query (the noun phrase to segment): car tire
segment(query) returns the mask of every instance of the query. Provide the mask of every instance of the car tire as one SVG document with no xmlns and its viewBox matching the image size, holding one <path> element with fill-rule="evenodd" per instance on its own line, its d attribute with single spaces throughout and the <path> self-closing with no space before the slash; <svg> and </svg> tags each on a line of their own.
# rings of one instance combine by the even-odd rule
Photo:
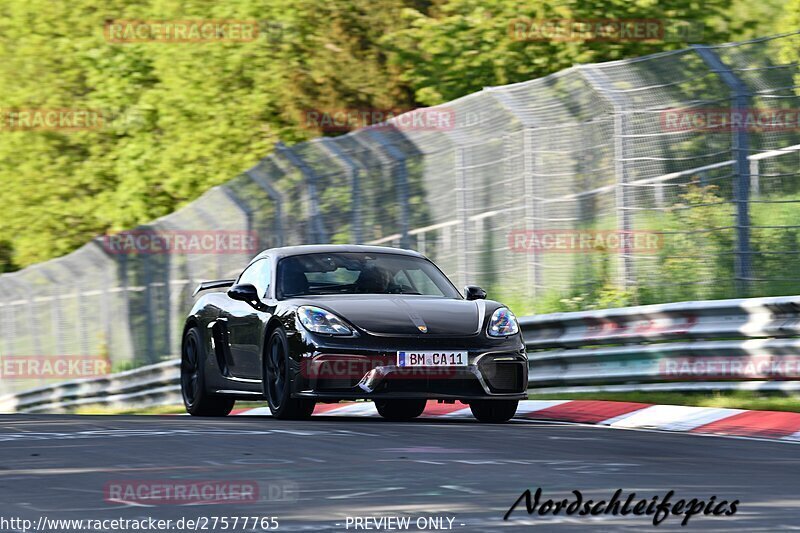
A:
<svg viewBox="0 0 800 533">
<path fill-rule="evenodd" d="M 423 399 L 421 400 L 375 400 L 375 405 L 379 414 L 385 419 L 393 421 L 409 421 L 421 415 L 426 407 L 427 401 Z"/>
<path fill-rule="evenodd" d="M 279 327 L 272 332 L 268 339 L 264 356 L 263 384 L 264 394 L 267 400 L 269 408 L 273 416 L 278 419 L 306 419 L 312 415 L 316 402 L 312 400 L 292 398 L 291 393 L 292 386 L 291 371 L 291 360 L 289 356 L 288 341 L 285 331 Z"/>
<path fill-rule="evenodd" d="M 519 401 L 517 400 L 486 400 L 484 401 L 473 401 L 469 403 L 470 409 L 473 415 L 478 421 L 486 423 L 501 423 L 506 422 L 515 416 Z"/>
<path fill-rule="evenodd" d="M 205 386 L 205 365 L 206 357 L 205 348 L 200 331 L 197 327 L 193 327 L 185 335 L 182 345 L 181 370 L 180 368 L 182 397 L 186 410 L 190 415 L 208 417 L 220 417 L 228 415 L 234 407 L 235 399 L 209 394 Z"/>
</svg>

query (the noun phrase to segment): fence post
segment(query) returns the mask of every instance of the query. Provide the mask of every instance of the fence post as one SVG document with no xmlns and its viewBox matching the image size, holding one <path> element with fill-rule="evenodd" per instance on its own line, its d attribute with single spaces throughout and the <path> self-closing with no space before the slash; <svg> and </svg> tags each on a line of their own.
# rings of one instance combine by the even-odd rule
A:
<svg viewBox="0 0 800 533">
<path fill-rule="evenodd" d="M 284 245 L 284 227 L 283 198 L 282 194 L 271 182 L 269 178 L 260 168 L 260 164 L 244 172 L 248 177 L 266 192 L 268 196 L 275 204 L 275 227 L 276 237 L 275 241 L 271 243 L 270 247 L 274 246 L 277 247 Z"/>
<path fill-rule="evenodd" d="M 83 314 L 81 306 L 82 298 L 81 287 L 79 282 L 73 283 L 74 290 L 73 295 L 78 313 L 74 317 L 76 345 L 81 347 L 76 349 L 76 352 L 84 355 L 88 353 L 88 336 L 85 321 L 81 318 Z M 82 272 L 71 266 L 70 262 L 60 262 L 60 267 L 66 270 L 72 280 L 76 280 L 80 279 Z M 33 336 L 34 344 L 37 353 L 41 354 L 41 344 L 38 336 L 34 331 Z M 52 296 L 54 305 L 61 300 L 54 294 Z M 34 265 L 32 269 L 39 269 L 41 265 Z M 48 275 L 43 276 L 50 279 Z M 64 295 L 67 294 L 65 290 Z"/>
<path fill-rule="evenodd" d="M 750 240 L 749 199 L 750 191 L 749 134 L 746 128 L 740 127 L 732 130 L 732 146 L 735 176 L 733 184 L 734 201 L 736 205 L 736 235 L 734 271 L 738 296 L 743 297 L 748 295 L 750 281 L 752 277 L 752 256 Z M 722 60 L 711 47 L 704 45 L 692 45 L 692 47 L 714 73 L 718 75 L 731 91 L 732 103 L 731 110 L 732 114 L 737 114 L 748 109 L 751 95 L 747 86 Z"/>
<path fill-rule="evenodd" d="M 348 171 L 351 189 L 351 238 L 354 243 L 359 244 L 363 243 L 361 194 L 360 185 L 360 167 L 354 160 L 344 153 L 338 145 L 330 138 L 320 138 L 320 147 L 335 159 L 341 161 Z"/>
<path fill-rule="evenodd" d="M 23 293 L 18 301 L 22 302 L 22 309 L 20 315 L 23 311 L 27 316 L 28 323 L 27 332 L 27 336 L 33 347 L 34 352 L 37 354 L 42 354 L 40 340 L 40 336 L 35 333 L 33 327 L 37 322 L 37 318 L 34 314 L 33 299 L 31 299 L 29 294 Z M 10 274 L 13 276 L 19 275 L 22 271 L 20 271 Z M 23 287 L 27 285 L 23 283 L 18 286 Z"/>
<path fill-rule="evenodd" d="M 751 183 L 750 192 L 751 196 L 758 197 L 760 196 L 760 161 L 757 159 L 751 159 L 750 162 L 750 179 Z"/>
<path fill-rule="evenodd" d="M 468 229 L 467 182 L 465 163 L 464 148 L 460 146 L 455 146 L 456 199 L 457 211 L 456 215 L 460 223 L 460 231 L 457 235 L 459 248 L 457 254 L 460 276 L 459 280 L 461 287 L 472 281 L 469 277 L 470 269 L 470 258 Z"/>
<path fill-rule="evenodd" d="M 155 337 L 154 339 L 155 327 L 154 318 L 156 310 L 153 300 L 153 285 L 151 255 L 145 254 L 141 256 L 142 258 L 144 279 L 146 311 L 146 323 L 147 327 L 146 336 L 146 345 L 147 363 L 154 363 L 156 360 L 155 351 Z"/>
<path fill-rule="evenodd" d="M 110 289 L 113 285 L 114 279 L 112 267 L 107 261 L 112 261 L 109 257 L 106 249 L 102 244 L 102 240 L 92 240 L 96 250 L 107 262 L 103 270 L 103 292 L 102 301 L 105 326 L 105 349 L 110 360 L 112 356 L 112 350 L 116 350 L 118 345 L 114 342 L 114 331 L 113 326 L 116 318 L 112 309 L 112 298 Z M 116 356 L 121 359 L 119 353 L 115 353 Z"/>
<path fill-rule="evenodd" d="M 240 210 L 245 214 L 246 220 L 246 230 L 248 242 L 253 232 L 253 218 L 254 214 L 252 209 L 238 197 L 228 184 L 224 184 L 220 186 L 220 188 L 227 198 Z M 263 249 L 258 242 L 253 242 L 256 248 L 251 250 L 247 259 L 251 259 Z M 227 269 L 221 274 L 226 275 Z M 217 254 L 221 257 L 223 254 Z"/>
<path fill-rule="evenodd" d="M 128 266 L 127 255 L 123 253 L 114 256 L 115 262 L 117 266 L 117 272 L 120 284 L 122 302 L 121 307 L 125 315 L 125 327 L 128 332 L 128 352 L 131 356 L 131 360 L 135 360 L 136 356 L 137 340 L 136 333 L 132 326 L 132 320 L 130 290 L 130 274 L 128 270 Z"/>
<path fill-rule="evenodd" d="M 253 212 L 235 193 L 228 184 L 224 184 L 219 187 L 220 189 L 229 200 L 236 205 L 236 207 L 244 213 L 246 218 L 246 231 L 249 235 L 253 230 Z"/>
<path fill-rule="evenodd" d="M 203 208 L 199 202 L 195 202 L 186 208 L 196 210 L 201 216 L 203 220 L 212 221 L 213 228 L 217 228 L 217 220 L 214 216 L 214 214 Z M 215 266 L 215 272 L 212 276 L 218 279 L 221 278 L 224 270 L 223 261 L 223 254 L 216 253 L 214 262 Z M 188 261 L 188 257 L 184 254 L 184 261 Z M 180 231 L 179 226 L 175 231 Z M 206 262 L 210 263 L 211 261 Z"/>
<path fill-rule="evenodd" d="M 626 144 L 628 132 L 627 100 L 615 93 L 611 83 L 602 72 L 593 65 L 585 65 L 579 69 L 589 84 L 593 87 L 611 104 L 613 109 L 614 130 L 615 175 L 617 180 L 616 193 L 617 225 L 619 233 L 628 236 L 633 229 L 629 209 L 631 205 L 627 184 L 629 181 Z M 630 239 L 625 238 L 619 257 L 620 267 L 619 284 L 624 290 L 636 284 L 635 276 L 633 271 L 632 252 L 629 245 Z"/>
<path fill-rule="evenodd" d="M 394 146 L 376 129 L 367 128 L 366 131 L 385 151 L 397 167 L 397 171 L 395 175 L 396 194 L 398 203 L 400 208 L 400 248 L 410 248 L 409 237 L 410 216 L 409 211 L 409 195 L 408 178 L 405 154 Z"/>
<path fill-rule="evenodd" d="M 541 181 L 538 174 L 542 165 L 541 156 L 534 151 L 535 130 L 547 126 L 532 116 L 530 110 L 498 87 L 484 88 L 483 93 L 490 96 L 506 111 L 521 123 L 522 128 L 519 132 L 522 141 L 521 168 L 523 183 L 521 200 L 522 200 L 523 215 L 522 219 L 524 232 L 535 232 L 543 227 L 540 221 L 544 220 L 544 205 L 542 201 Z M 525 296 L 535 301 L 540 289 L 544 286 L 542 279 L 544 271 L 543 254 L 532 245 L 529 250 L 518 251 L 524 256 Z M 506 133 L 503 137 L 504 147 L 505 175 L 514 175 L 516 163 L 510 163 L 517 154 L 513 151 L 510 135 Z M 513 253 L 514 243 L 508 242 L 509 252 Z"/>
<path fill-rule="evenodd" d="M 540 202 L 537 198 L 537 193 L 541 195 L 541 191 L 537 191 L 537 162 L 533 147 L 533 129 L 526 128 L 522 130 L 523 140 L 523 166 L 524 184 L 523 193 L 525 201 L 525 229 L 535 233 L 540 225 L 538 220 L 541 216 Z M 528 283 L 531 289 L 531 296 L 535 299 L 539 288 L 542 284 L 541 279 L 541 264 L 542 258 L 539 252 L 535 247 L 531 247 L 528 262 L 526 260 Z M 525 253 L 526 249 L 520 252 Z"/>
<path fill-rule="evenodd" d="M 15 301 L 15 294 L 5 291 L 6 283 L 0 283 L 0 340 L 3 340 L 4 347 L 2 353 L 8 355 L 13 354 L 12 345 L 12 339 L 16 338 L 15 329 L 14 315 L 11 303 Z M 57 332 L 59 328 L 55 327 L 53 331 Z"/>
<path fill-rule="evenodd" d="M 319 207 L 319 201 L 316 187 L 318 178 L 315 172 L 295 153 L 289 148 L 279 141 L 276 145 L 276 150 L 288 160 L 290 164 L 297 168 L 303 175 L 305 179 L 309 200 L 310 235 L 309 236 L 310 243 L 315 244 L 322 244 L 330 242 L 325 227 Z"/>
<path fill-rule="evenodd" d="M 62 311 L 61 308 L 61 304 L 56 293 L 51 296 L 52 300 L 52 305 L 50 310 L 51 316 L 51 325 L 55 339 L 55 353 L 59 355 L 64 355 L 63 344 L 62 337 L 59 332 L 59 326 L 61 322 Z M 40 274 L 47 279 L 53 288 L 57 289 L 60 285 L 57 280 L 44 269 L 41 269 Z M 34 265 L 34 269 L 42 265 L 42 264 Z M 107 285 L 105 285 L 103 289 L 107 291 Z"/>
<path fill-rule="evenodd" d="M 34 306 L 32 305 L 35 300 L 28 295 L 23 296 L 25 302 L 24 307 L 27 311 L 28 320 L 30 325 L 36 324 L 36 320 L 37 318 L 34 313 Z M 33 328 L 29 327 L 29 337 L 31 340 L 36 354 L 42 354 L 41 339 L 40 335 L 37 335 Z M 80 330 L 78 327 L 78 338 L 80 338 Z"/>
</svg>

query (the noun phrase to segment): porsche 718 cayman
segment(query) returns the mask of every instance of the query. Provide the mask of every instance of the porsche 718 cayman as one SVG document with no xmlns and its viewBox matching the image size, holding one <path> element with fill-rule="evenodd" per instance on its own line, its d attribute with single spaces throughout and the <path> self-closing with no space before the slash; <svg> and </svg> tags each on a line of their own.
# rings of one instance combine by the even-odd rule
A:
<svg viewBox="0 0 800 533">
<path fill-rule="evenodd" d="M 236 400 L 266 399 L 273 416 L 280 418 L 302 418 L 311 415 L 316 403 L 349 400 L 372 400 L 383 418 L 406 421 L 422 414 L 428 400 L 467 403 L 478 421 L 503 422 L 512 417 L 527 388 L 527 360 L 517 320 L 510 310 L 501 304 L 487 299 L 484 290 L 468 285 L 463 296 L 435 264 L 417 252 L 381 247 L 337 245 L 317 245 L 270 249 L 255 257 L 236 279 L 203 282 L 194 294 L 214 289 L 228 290 L 205 293 L 198 299 L 186 320 L 182 345 L 181 382 L 185 407 L 192 416 L 225 416 L 231 411 Z"/>
</svg>

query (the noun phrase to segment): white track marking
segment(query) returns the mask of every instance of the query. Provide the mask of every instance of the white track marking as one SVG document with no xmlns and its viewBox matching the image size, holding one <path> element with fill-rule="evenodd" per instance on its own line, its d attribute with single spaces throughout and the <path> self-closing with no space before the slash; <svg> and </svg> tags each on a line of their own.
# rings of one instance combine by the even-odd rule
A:
<svg viewBox="0 0 800 533">
<path fill-rule="evenodd" d="M 334 409 L 321 414 L 320 416 L 365 416 L 370 417 L 379 416 L 373 402 L 358 402 Z"/>
<path fill-rule="evenodd" d="M 715 408 L 667 405 L 652 405 L 593 424 L 589 424 L 554 420 L 535 420 L 535 412 L 571 402 L 573 400 L 527 400 L 520 402 L 513 421 L 517 426 L 524 425 L 537 426 L 550 425 L 600 427 L 640 431 L 673 432 L 687 432 L 704 425 L 748 411 L 739 409 Z M 379 416 L 372 402 L 354 402 L 317 415 L 318 416 L 374 417 Z M 775 438 L 692 433 L 693 435 L 702 436 L 800 444 L 800 431 L 781 438 Z M 429 419 L 467 419 L 472 418 L 469 408 L 465 407 L 445 414 L 423 414 L 422 417 Z M 259 408 L 240 413 L 238 415 L 268 414 L 268 408 Z M 447 427 L 427 424 L 425 428 L 438 427 Z"/>
<path fill-rule="evenodd" d="M 261 407 L 259 408 L 254 408 L 237 414 L 236 416 L 271 416 L 271 410 L 267 407 Z"/>
<path fill-rule="evenodd" d="M 423 413 L 422 417 L 433 418 L 452 419 L 473 418 L 472 412 L 469 407 L 466 407 L 461 409 L 444 414 L 436 415 L 432 415 Z"/>
<path fill-rule="evenodd" d="M 457 485 L 442 485 L 441 488 L 442 488 L 464 493 L 477 495 L 487 493 L 484 491 L 470 488 Z"/>
<path fill-rule="evenodd" d="M 552 407 L 568 403 L 573 400 L 526 400 L 520 402 L 515 416 L 521 416 Z"/>
<path fill-rule="evenodd" d="M 623 418 L 617 420 L 610 424 L 601 421 L 601 425 L 609 425 L 613 427 L 630 428 L 643 428 L 660 429 L 674 431 L 688 431 L 706 424 L 729 417 L 743 411 L 741 410 L 665 405 L 655 405 L 634 412 Z"/>
</svg>

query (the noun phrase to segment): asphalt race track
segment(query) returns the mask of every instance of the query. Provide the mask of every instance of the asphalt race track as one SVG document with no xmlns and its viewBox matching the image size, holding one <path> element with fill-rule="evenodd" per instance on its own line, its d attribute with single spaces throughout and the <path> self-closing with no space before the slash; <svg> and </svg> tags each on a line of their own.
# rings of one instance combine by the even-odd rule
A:
<svg viewBox="0 0 800 533">
<path fill-rule="evenodd" d="M 471 420 L 421 420 L 410 423 L 390 423 L 383 420 L 317 416 L 312 421 L 284 422 L 262 417 L 230 417 L 223 419 L 200 419 L 187 417 L 6 415 L 0 417 L 0 516 L 26 518 L 35 522 L 41 518 L 191 518 L 219 516 L 274 516 L 280 521 L 278 531 L 368 531 L 346 527 L 346 518 L 385 515 L 419 517 L 451 517 L 454 531 L 564 530 L 728 530 L 770 531 L 800 527 L 800 446 L 786 443 L 533 422 L 483 426 Z M 647 499 L 674 489 L 677 498 L 741 500 L 737 514 L 729 517 L 694 516 L 685 529 L 680 527 L 681 518 L 670 516 L 656 529 L 650 516 L 528 516 L 523 503 L 506 523 L 502 516 L 525 489 L 543 488 L 545 497 L 569 497 L 572 490 L 580 490 L 586 498 L 609 499 L 617 488 Z M 256 481 L 260 489 L 258 502 L 187 505 L 108 501 L 108 483 L 159 480 Z"/>
</svg>

